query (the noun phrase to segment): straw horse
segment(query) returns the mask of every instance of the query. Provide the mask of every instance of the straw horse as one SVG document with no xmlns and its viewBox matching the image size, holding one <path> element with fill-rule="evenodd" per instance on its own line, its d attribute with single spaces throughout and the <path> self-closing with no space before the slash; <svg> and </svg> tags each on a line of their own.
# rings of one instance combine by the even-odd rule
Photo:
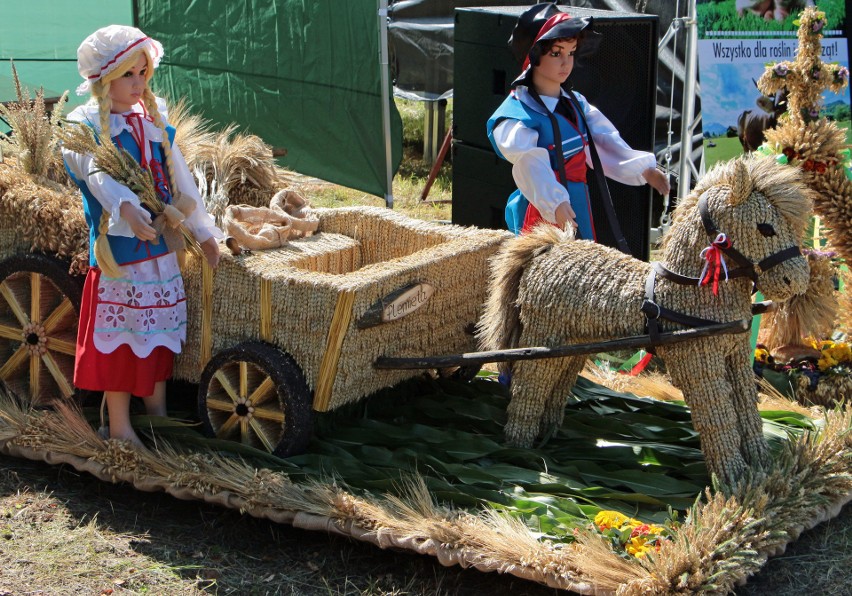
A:
<svg viewBox="0 0 852 596">
<path fill-rule="evenodd" d="M 494 259 L 489 298 L 477 332 L 485 350 L 532 346 L 554 346 L 645 334 L 655 324 L 664 331 L 683 328 L 681 324 L 650 318 L 672 313 L 688 326 L 750 318 L 754 284 L 770 299 L 781 300 L 806 290 L 809 266 L 798 250 L 813 199 L 797 171 L 761 156 L 746 156 L 719 165 L 701 179 L 692 193 L 680 202 L 664 245 L 662 262 L 653 265 L 592 242 L 571 240 L 569 235 L 549 225 L 540 226 L 530 234 L 510 240 Z M 750 466 L 763 467 L 770 461 L 756 404 L 758 399 L 751 365 L 752 357 L 748 334 L 710 336 L 657 348 L 676 386 L 683 390 L 709 469 L 727 483 L 736 483 Z M 536 438 L 562 422 L 567 395 L 584 363 L 584 355 L 564 358 L 522 361 L 504 369 L 511 372 L 511 397 L 505 434 L 508 443 L 529 447 Z M 650 273 L 655 272 L 655 280 L 648 284 Z"/>
</svg>

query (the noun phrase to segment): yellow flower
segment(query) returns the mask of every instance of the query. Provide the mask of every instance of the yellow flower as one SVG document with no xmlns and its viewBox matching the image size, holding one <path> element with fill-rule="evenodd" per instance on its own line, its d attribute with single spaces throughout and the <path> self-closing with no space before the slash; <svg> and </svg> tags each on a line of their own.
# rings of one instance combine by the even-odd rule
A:
<svg viewBox="0 0 852 596">
<path fill-rule="evenodd" d="M 769 356 L 769 352 L 764 348 L 756 348 L 754 352 L 754 359 L 757 363 L 764 364 L 768 361 Z"/>
<path fill-rule="evenodd" d="M 594 524 L 602 530 L 611 529 L 621 529 L 627 522 L 636 521 L 616 511 L 606 510 L 602 510 L 595 515 Z"/>
<path fill-rule="evenodd" d="M 819 370 L 824 371 L 839 363 L 827 353 L 824 352 L 822 356 L 817 363 Z"/>
<path fill-rule="evenodd" d="M 833 346 L 833 342 L 830 340 L 818 340 L 812 337 L 811 336 L 810 341 L 811 347 L 818 350 L 822 350 L 826 347 L 830 347 Z"/>
<path fill-rule="evenodd" d="M 840 363 L 852 361 L 852 350 L 848 344 L 844 342 L 837 342 L 830 348 L 823 350 L 823 353 L 828 355 L 838 363 Z"/>
<path fill-rule="evenodd" d="M 648 544 L 647 537 L 642 535 L 631 538 L 630 541 L 624 546 L 627 553 L 638 558 L 643 557 L 654 550 L 653 546 Z"/>
</svg>

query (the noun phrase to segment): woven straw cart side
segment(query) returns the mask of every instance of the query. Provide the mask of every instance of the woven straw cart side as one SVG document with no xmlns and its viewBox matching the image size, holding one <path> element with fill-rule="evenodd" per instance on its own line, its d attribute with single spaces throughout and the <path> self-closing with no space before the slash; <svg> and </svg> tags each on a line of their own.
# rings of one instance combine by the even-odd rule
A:
<svg viewBox="0 0 852 596">
<path fill-rule="evenodd" d="M 184 276 L 188 299 L 188 339 L 183 352 L 176 360 L 175 377 L 199 383 L 199 413 L 209 432 L 223 438 L 230 438 L 286 456 L 304 450 L 310 438 L 312 411 L 327 412 L 421 373 L 409 370 L 375 370 L 372 365 L 380 355 L 412 356 L 474 350 L 473 328 L 487 293 L 488 260 L 510 233 L 418 221 L 382 208 L 316 209 L 320 222 L 318 233 L 280 248 L 235 256 L 225 255 L 215 273 L 197 260 L 189 260 Z"/>
</svg>

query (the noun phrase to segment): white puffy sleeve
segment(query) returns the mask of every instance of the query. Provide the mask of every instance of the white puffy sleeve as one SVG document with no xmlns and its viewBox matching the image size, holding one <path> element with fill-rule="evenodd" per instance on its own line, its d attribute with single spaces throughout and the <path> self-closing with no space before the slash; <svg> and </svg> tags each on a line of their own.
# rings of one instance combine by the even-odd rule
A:
<svg viewBox="0 0 852 596">
<path fill-rule="evenodd" d="M 529 128 L 517 120 L 505 119 L 494 128 L 492 136 L 503 157 L 513 164 L 513 177 L 520 191 L 528 201 L 538 209 L 544 219 L 550 222 L 556 223 L 555 211 L 562 202 L 571 202 L 568 192 L 559 182 L 551 166 L 548 151 L 544 148 L 537 146 L 538 134 L 535 130 Z"/>
<path fill-rule="evenodd" d="M 604 173 L 607 177 L 624 184 L 638 186 L 647 183 L 642 174 L 646 169 L 656 167 L 656 157 L 651 153 L 632 149 L 621 137 L 618 131 L 602 112 L 590 104 L 582 95 L 576 94 L 581 106 L 595 143 Z M 586 160 L 589 167 L 593 167 L 591 159 L 590 149 L 586 147 Z"/>
<path fill-rule="evenodd" d="M 177 190 L 195 201 L 196 207 L 184 223 L 200 244 L 212 237 L 219 239 L 224 237 L 223 233 L 215 224 L 214 220 L 207 212 L 194 179 L 182 154 L 177 144 L 172 144 L 172 157 L 175 174 Z"/>
<path fill-rule="evenodd" d="M 63 146 L 62 151 L 63 158 L 69 169 L 78 180 L 85 183 L 94 197 L 101 205 L 104 210 L 110 214 L 110 219 L 108 233 L 115 236 L 133 237 L 134 235 L 128 223 L 120 215 L 120 205 L 125 202 L 130 202 L 139 209 L 143 211 L 138 196 L 126 186 L 121 184 L 103 172 L 93 172 L 98 168 L 91 155 L 84 155 L 67 150 Z"/>
</svg>

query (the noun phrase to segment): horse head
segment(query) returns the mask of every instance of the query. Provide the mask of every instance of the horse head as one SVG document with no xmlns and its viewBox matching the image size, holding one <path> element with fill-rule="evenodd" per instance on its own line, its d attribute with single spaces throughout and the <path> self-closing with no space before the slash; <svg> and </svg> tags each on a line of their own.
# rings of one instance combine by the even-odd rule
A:
<svg viewBox="0 0 852 596">
<path fill-rule="evenodd" d="M 771 157 L 748 155 L 718 164 L 703 177 L 689 196 L 679 204 L 672 230 L 674 238 L 691 238 L 692 268 L 704 267 L 700 277 L 716 273 L 718 277 L 744 277 L 752 280 L 755 286 L 769 299 L 783 300 L 806 291 L 809 277 L 807 261 L 800 253 L 801 240 L 811 212 L 812 190 L 805 185 L 798 169 L 777 164 Z M 669 254 L 669 247 L 676 240 L 667 240 L 664 250 Z M 676 267 L 689 267 L 686 263 L 670 263 Z M 697 265 L 695 252 L 700 252 L 702 257 Z"/>
</svg>

